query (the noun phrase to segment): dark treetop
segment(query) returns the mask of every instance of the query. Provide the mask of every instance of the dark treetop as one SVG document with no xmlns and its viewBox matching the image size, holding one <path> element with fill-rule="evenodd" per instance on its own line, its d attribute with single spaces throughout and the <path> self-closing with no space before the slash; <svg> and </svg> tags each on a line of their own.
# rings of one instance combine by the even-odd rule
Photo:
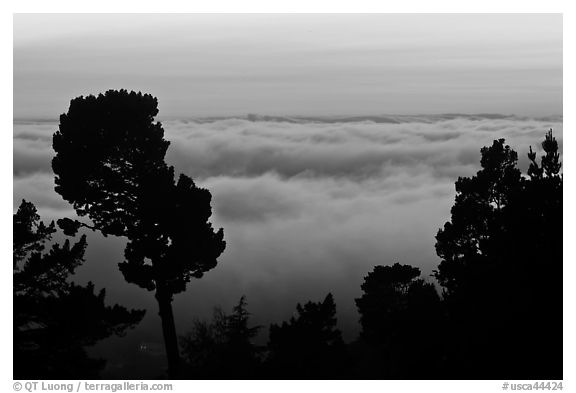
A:
<svg viewBox="0 0 576 393">
<path fill-rule="evenodd" d="M 191 178 L 183 174 L 175 181 L 173 167 L 166 164 L 164 159 L 169 142 L 164 139 L 164 131 L 160 123 L 152 121 L 158 112 L 156 99 L 150 95 L 119 90 L 106 92 L 97 96 L 79 97 L 71 101 L 68 113 L 61 115 L 59 130 L 54 134 L 53 145 L 56 155 L 52 163 L 56 178 L 56 191 L 72 204 L 79 216 L 89 216 L 94 227 L 106 235 L 126 236 L 129 242 L 125 252 L 126 261 L 119 265 L 127 281 L 152 291 L 161 281 L 171 295 L 183 291 L 191 277 L 201 277 L 203 273 L 215 267 L 217 258 L 225 248 L 222 229 L 215 232 L 208 220 L 211 215 L 211 195 L 208 190 L 197 187 Z"/>
</svg>

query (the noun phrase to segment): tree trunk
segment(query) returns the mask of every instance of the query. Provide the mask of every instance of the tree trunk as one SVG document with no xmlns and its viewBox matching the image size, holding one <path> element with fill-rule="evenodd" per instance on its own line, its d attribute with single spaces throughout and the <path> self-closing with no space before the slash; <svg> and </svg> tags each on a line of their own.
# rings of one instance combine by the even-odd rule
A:
<svg viewBox="0 0 576 393">
<path fill-rule="evenodd" d="M 179 376 L 179 352 L 176 332 L 174 318 L 172 308 L 172 299 L 170 295 L 165 289 L 158 285 L 155 296 L 159 305 L 159 314 L 161 318 L 162 324 L 163 335 L 165 346 L 168 363 L 168 374 L 171 379 L 177 379 Z"/>
</svg>

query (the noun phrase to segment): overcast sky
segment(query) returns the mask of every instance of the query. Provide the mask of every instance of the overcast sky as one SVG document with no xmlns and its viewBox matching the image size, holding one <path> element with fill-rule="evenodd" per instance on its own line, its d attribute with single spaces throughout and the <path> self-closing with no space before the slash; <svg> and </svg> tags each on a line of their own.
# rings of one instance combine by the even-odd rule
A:
<svg viewBox="0 0 576 393">
<path fill-rule="evenodd" d="M 16 118 L 58 118 L 73 97 L 121 87 L 149 92 L 160 99 L 160 116 L 165 118 L 222 115 L 242 115 L 246 113 L 320 115 L 404 113 L 505 113 L 521 115 L 562 114 L 562 18 L 560 14 L 467 14 L 289 14 L 103 15 L 47 14 L 43 15 L 18 14 L 14 18 L 14 114 Z"/>
</svg>

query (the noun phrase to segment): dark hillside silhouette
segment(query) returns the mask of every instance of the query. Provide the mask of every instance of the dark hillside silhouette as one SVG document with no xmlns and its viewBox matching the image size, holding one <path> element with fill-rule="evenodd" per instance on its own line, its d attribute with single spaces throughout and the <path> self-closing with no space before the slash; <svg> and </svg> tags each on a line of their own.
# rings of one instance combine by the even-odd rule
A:
<svg viewBox="0 0 576 393">
<path fill-rule="evenodd" d="M 43 252 L 56 230 L 54 222 L 46 225 L 41 221 L 34 205 L 23 200 L 17 212 L 13 217 L 13 221 L 14 349 L 14 379 L 95 379 L 105 364 L 105 360 L 89 358 L 84 348 L 112 335 L 120 335 L 140 321 L 144 315 L 144 310 L 128 310 L 118 305 L 106 306 L 104 288 L 96 295 L 92 282 L 83 287 L 69 282 L 69 277 L 82 263 L 87 244 L 85 234 L 73 245 L 67 239 L 63 244 L 53 243 L 48 252 Z"/>
<path fill-rule="evenodd" d="M 162 124 L 153 121 L 158 112 L 156 99 L 150 95 L 132 92 L 110 90 L 103 94 L 72 99 L 67 113 L 60 116 L 59 130 L 54 134 L 53 145 L 56 155 L 52 163 L 55 174 L 56 190 L 66 200 L 72 204 L 80 217 L 88 216 L 92 223 L 80 223 L 69 219 L 66 223 L 70 233 L 82 225 L 101 231 L 105 235 L 124 236 L 129 240 L 125 250 L 125 261 L 118 265 L 126 280 L 150 291 L 154 290 L 158 303 L 167 355 L 169 377 L 178 378 L 179 358 L 177 338 L 172 309 L 173 296 L 185 290 L 188 282 L 216 266 L 218 258 L 224 250 L 223 229 L 215 231 L 209 221 L 211 214 L 211 195 L 208 190 L 197 187 L 191 178 L 183 174 L 175 181 L 174 168 L 164 161 L 169 142 L 165 140 Z"/>
<path fill-rule="evenodd" d="M 532 148 L 528 155 L 531 162 L 527 177 L 523 177 L 516 167 L 517 154 L 501 139 L 482 149 L 481 170 L 472 178 L 459 178 L 456 184 L 457 197 L 451 212 L 451 219 L 437 234 L 436 250 L 441 259 L 436 276 L 443 287 L 450 320 L 448 369 L 455 378 L 522 379 L 562 379 L 562 181 L 557 143 L 549 130 L 542 145 L 545 154 L 539 166 Z"/>
</svg>

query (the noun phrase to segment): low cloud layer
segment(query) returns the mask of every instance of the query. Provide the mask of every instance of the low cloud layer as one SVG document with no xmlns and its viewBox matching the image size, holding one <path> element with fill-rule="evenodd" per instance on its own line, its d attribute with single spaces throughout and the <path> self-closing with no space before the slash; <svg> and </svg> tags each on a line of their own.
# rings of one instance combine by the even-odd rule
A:
<svg viewBox="0 0 576 393">
<path fill-rule="evenodd" d="M 334 293 L 339 313 L 339 322 L 347 338 L 352 339 L 358 330 L 354 298 L 359 295 L 362 278 L 377 264 L 407 263 L 419 266 L 427 276 L 439 263 L 434 251 L 434 235 L 447 219 L 454 199 L 454 183 L 458 177 L 473 175 L 479 168 L 480 148 L 502 137 L 519 153 L 519 165 L 525 171 L 529 144 L 538 152 L 545 132 L 550 128 L 562 144 L 562 117 L 534 119 L 495 115 L 460 116 L 459 115 L 397 117 L 388 122 L 378 118 L 352 119 L 226 119 L 165 121 L 166 139 L 172 141 L 166 158 L 179 171 L 192 176 L 198 184 L 212 191 L 215 225 L 224 229 L 228 246 L 217 268 L 200 280 L 192 282 L 187 292 L 177 297 L 175 304 L 179 330 L 184 330 L 195 316 L 208 316 L 212 307 L 219 304 L 228 308 L 245 293 L 256 322 L 266 325 L 290 317 L 297 302 L 322 299 L 329 290 Z M 35 203 L 44 216 L 51 219 L 70 214 L 71 208 L 53 190 L 51 135 L 57 128 L 57 123 L 27 123 L 14 124 L 14 208 L 23 197 Z M 128 291 L 144 291 L 122 282 L 116 263 L 122 259 L 122 241 L 110 246 L 107 239 L 89 236 L 89 258 L 79 275 L 101 286 L 113 285 L 110 295 L 113 301 L 126 301 Z M 116 247 L 115 258 L 103 255 Z"/>
<path fill-rule="evenodd" d="M 308 122 L 298 123 L 271 121 L 249 121 L 241 119 L 227 119 L 214 121 L 210 123 L 188 122 L 166 122 L 167 137 L 173 141 L 168 157 L 185 172 L 203 178 L 220 175 L 249 177 L 274 172 L 284 178 L 291 178 L 296 176 L 354 178 L 358 180 L 389 176 L 400 170 L 409 170 L 420 165 L 428 167 L 436 177 L 454 177 L 456 167 L 472 165 L 478 162 L 480 147 L 496 138 L 505 137 L 520 150 L 531 144 L 536 144 L 546 127 L 561 128 L 561 119 L 550 119 L 538 120 L 489 115 L 465 117 L 409 117 L 395 119 L 396 123 L 375 122 L 370 120 L 351 122 Z"/>
</svg>

